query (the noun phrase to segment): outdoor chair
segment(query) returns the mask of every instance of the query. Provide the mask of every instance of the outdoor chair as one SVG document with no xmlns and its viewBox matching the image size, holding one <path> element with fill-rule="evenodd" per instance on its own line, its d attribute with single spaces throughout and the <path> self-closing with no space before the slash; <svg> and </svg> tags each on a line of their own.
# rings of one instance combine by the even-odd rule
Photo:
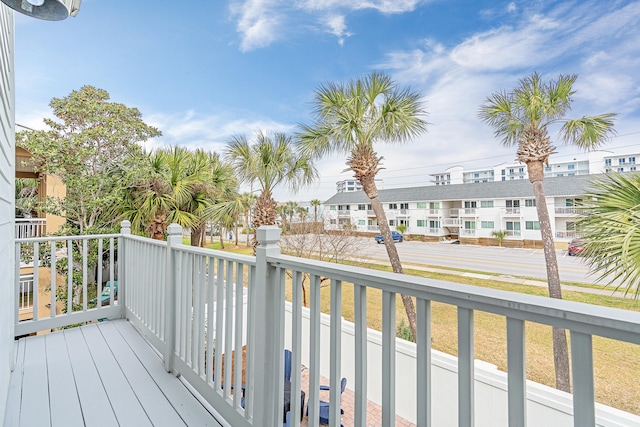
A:
<svg viewBox="0 0 640 427">
<path fill-rule="evenodd" d="M 324 401 L 320 399 L 319 406 L 319 419 L 320 423 L 325 424 L 329 424 L 329 402 Z M 341 384 L 341 388 L 340 395 L 343 393 L 346 387 L 347 379 L 342 377 Z M 320 390 L 330 390 L 330 386 L 320 385 Z M 341 408 L 340 410 L 341 414 L 344 414 L 344 410 Z M 307 418 L 309 414 L 309 410 L 307 405 Z"/>
</svg>

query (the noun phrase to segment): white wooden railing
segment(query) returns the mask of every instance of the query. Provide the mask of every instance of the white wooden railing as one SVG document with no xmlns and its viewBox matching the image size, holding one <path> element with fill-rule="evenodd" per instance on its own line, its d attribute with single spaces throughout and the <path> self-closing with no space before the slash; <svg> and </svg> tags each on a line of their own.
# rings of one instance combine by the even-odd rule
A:
<svg viewBox="0 0 640 427">
<path fill-rule="evenodd" d="M 56 238 L 49 250 L 53 270 L 60 248 L 67 246 L 67 256 L 73 255 L 73 245 L 80 249 L 83 281 L 80 288 L 84 294 L 80 307 L 65 314 L 52 314 L 50 318 L 17 323 L 16 334 L 108 317 L 128 317 L 163 355 L 167 370 L 183 376 L 231 426 L 280 426 L 282 422 L 283 392 L 283 354 L 285 330 L 285 293 L 290 294 L 291 306 L 292 393 L 291 412 L 300 414 L 301 369 L 302 351 L 309 353 L 308 426 L 318 427 L 320 359 L 329 354 L 330 425 L 340 425 L 340 382 L 342 361 L 352 357 L 355 367 L 354 380 L 348 385 L 354 392 L 354 426 L 367 426 L 367 377 L 369 371 L 377 369 L 382 383 L 382 426 L 394 426 L 396 410 L 396 301 L 398 293 L 415 297 L 417 311 L 416 376 L 416 425 L 431 426 L 434 385 L 431 371 L 431 302 L 439 302 L 457 306 L 458 330 L 457 336 L 458 412 L 450 415 L 461 426 L 474 426 L 474 311 L 496 314 L 506 319 L 508 363 L 508 425 L 527 426 L 526 397 L 525 321 L 569 329 L 571 337 L 574 419 L 574 426 L 592 426 L 596 425 L 592 339 L 596 335 L 640 345 L 640 313 L 384 272 L 281 255 L 278 244 L 280 231 L 277 227 L 260 227 L 256 258 L 181 245 L 181 227 L 171 224 L 167 243 L 130 235 L 129 223 L 125 222 L 119 235 Z M 86 303 L 88 247 L 107 245 L 112 267 L 115 243 L 118 249 L 119 298 L 107 307 L 89 308 Z M 382 292 L 382 364 L 370 364 L 367 343 L 367 296 L 370 291 Z M 347 287 L 354 288 L 354 342 L 342 342 L 342 290 Z M 223 356 L 225 366 L 231 366 L 231 353 L 246 344 L 246 390 L 222 385 L 241 383 L 241 372 L 225 369 L 224 375 L 211 375 L 221 370 Z M 320 345 L 321 285 L 330 295 L 330 345 Z M 34 266 L 45 265 L 40 248 L 53 239 L 24 239 L 16 242 L 18 256 L 22 245 L 33 246 Z M 303 280 L 307 285 L 309 312 L 308 329 L 302 329 Z M 243 366 L 241 351 L 235 351 L 235 366 Z M 291 426 L 299 426 L 299 417 L 292 417 Z M 55 278 L 50 285 L 56 289 Z"/>
<path fill-rule="evenodd" d="M 32 309 L 33 305 L 33 300 L 32 294 L 35 290 L 34 285 L 34 281 L 33 274 L 28 274 L 19 276 L 18 301 L 18 307 L 19 311 L 22 311 Z"/>
<path fill-rule="evenodd" d="M 15 218 L 15 235 L 17 239 L 37 237 L 41 237 L 44 233 L 46 225 L 46 218 Z"/>
</svg>

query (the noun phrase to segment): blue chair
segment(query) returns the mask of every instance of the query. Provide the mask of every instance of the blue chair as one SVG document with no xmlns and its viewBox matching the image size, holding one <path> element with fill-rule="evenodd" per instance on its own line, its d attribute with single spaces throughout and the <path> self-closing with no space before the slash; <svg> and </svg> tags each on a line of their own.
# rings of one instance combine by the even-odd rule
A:
<svg viewBox="0 0 640 427">
<path fill-rule="evenodd" d="M 320 400 L 319 405 L 319 419 L 320 423 L 325 424 L 329 424 L 329 402 L 327 402 Z M 341 389 L 340 394 L 342 394 L 346 388 L 347 380 L 346 378 L 342 378 L 341 383 Z M 329 386 L 320 385 L 320 390 L 330 390 Z M 307 405 L 307 417 L 309 414 L 309 410 Z M 344 414 L 344 411 L 341 407 L 341 414 Z"/>
<path fill-rule="evenodd" d="M 291 381 L 292 359 L 292 352 L 289 350 L 285 349 L 284 352 L 284 379 L 287 381 Z"/>
</svg>

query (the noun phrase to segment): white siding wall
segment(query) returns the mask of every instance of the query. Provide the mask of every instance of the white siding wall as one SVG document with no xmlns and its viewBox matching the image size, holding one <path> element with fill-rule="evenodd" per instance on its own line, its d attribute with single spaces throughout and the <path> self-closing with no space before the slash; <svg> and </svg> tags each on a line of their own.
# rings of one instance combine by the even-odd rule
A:
<svg viewBox="0 0 640 427">
<path fill-rule="evenodd" d="M 4 420 L 5 407 L 9 383 L 10 371 L 12 367 L 14 328 L 13 316 L 14 310 L 14 279 L 15 271 L 13 243 L 15 230 L 14 221 L 14 189 L 15 163 L 14 107 L 15 103 L 13 70 L 14 64 L 14 24 L 13 11 L 0 2 L 0 237 L 0 294 L 0 421 Z"/>
</svg>

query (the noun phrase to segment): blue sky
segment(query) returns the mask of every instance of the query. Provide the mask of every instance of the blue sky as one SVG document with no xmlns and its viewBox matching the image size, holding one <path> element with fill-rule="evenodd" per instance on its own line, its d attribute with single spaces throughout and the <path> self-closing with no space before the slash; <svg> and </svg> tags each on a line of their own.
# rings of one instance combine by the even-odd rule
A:
<svg viewBox="0 0 640 427">
<path fill-rule="evenodd" d="M 221 151 L 232 135 L 253 133 L 257 130 L 295 132 L 299 124 L 310 122 L 314 90 L 324 83 L 345 81 L 376 71 L 388 73 L 399 85 L 422 92 L 430 125 L 427 133 L 405 146 L 377 146 L 386 167 L 379 175 L 385 188 L 428 184 L 429 175 L 459 164 L 468 169 L 514 161 L 516 149 L 500 147 L 489 127 L 476 118 L 478 107 L 491 93 L 516 87 L 519 79 L 537 71 L 547 80 L 563 74 L 579 74 L 571 117 L 612 112 L 619 113 L 615 126 L 619 135 L 603 148 L 636 153 L 640 148 L 640 1 L 607 1 L 396 0 L 287 0 L 177 1 L 83 0 L 79 16 L 60 22 L 44 22 L 16 14 L 16 123 L 43 129 L 42 118 L 51 115 L 48 104 L 52 97 L 63 97 L 86 84 L 107 90 L 113 100 L 140 109 L 145 121 L 158 127 L 164 135 L 148 143 L 148 148 L 175 144 Z M 335 193 L 335 181 L 349 178 L 342 156 L 336 155 L 318 162 L 321 176 L 317 183 L 294 195 L 283 188 L 274 192 L 278 201 L 326 199 Z M 575 157 L 579 151 L 558 144 L 557 161 Z"/>
</svg>

